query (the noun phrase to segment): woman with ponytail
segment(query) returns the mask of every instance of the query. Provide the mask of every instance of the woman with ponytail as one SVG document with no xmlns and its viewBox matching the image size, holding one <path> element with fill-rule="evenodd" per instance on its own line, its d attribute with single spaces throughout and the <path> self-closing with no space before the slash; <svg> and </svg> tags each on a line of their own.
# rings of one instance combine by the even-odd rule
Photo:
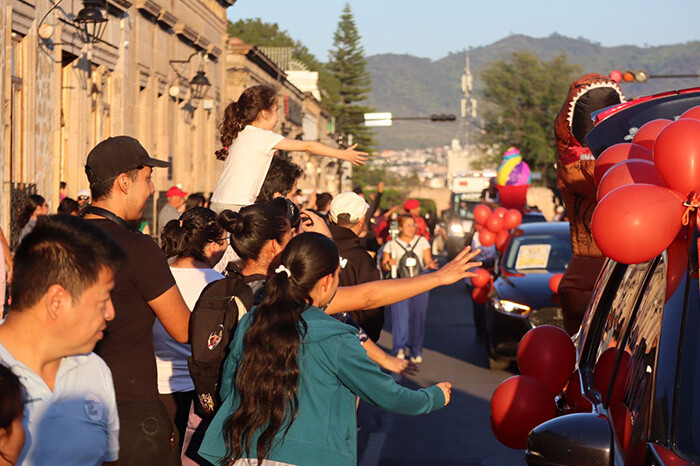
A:
<svg viewBox="0 0 700 466">
<path fill-rule="evenodd" d="M 178 220 L 172 220 L 166 224 L 161 233 L 161 242 L 164 253 L 171 261 L 170 268 L 177 285 L 188 307 L 191 312 L 204 286 L 224 276 L 211 269 L 222 257 L 227 245 L 227 233 L 218 223 L 216 214 L 208 208 L 195 207 L 182 214 Z M 194 385 L 188 370 L 187 359 L 191 353 L 190 345 L 176 342 L 168 333 L 157 318 L 153 328 L 159 392 L 160 396 L 179 432 L 183 451 L 182 457 L 183 464 L 196 464 L 184 455 L 193 432 L 200 420 L 191 408 L 194 392 Z"/>
<path fill-rule="evenodd" d="M 439 409 L 450 402 L 451 383 L 443 382 L 426 389 L 412 390 L 396 384 L 391 376 L 382 372 L 369 358 L 359 342 L 355 329 L 328 316 L 324 311 L 336 294 L 340 267 L 337 248 L 331 239 L 316 233 L 302 233 L 291 240 L 282 253 L 281 263 L 269 278 L 264 300 L 241 320 L 224 367 L 220 392 L 223 403 L 208 429 L 199 453 L 214 464 L 250 464 L 246 459 L 257 459 L 257 464 L 310 465 L 356 465 L 356 396 L 390 411 L 405 414 L 423 414 Z"/>
<path fill-rule="evenodd" d="M 237 211 L 242 207 L 254 203 L 265 178 L 275 150 L 302 152 L 331 157 L 351 162 L 355 165 L 364 165 L 367 158 L 367 153 L 355 150 L 357 144 L 343 150 L 331 148 L 319 142 L 288 139 L 281 135 L 273 132 L 278 121 L 278 96 L 274 87 L 259 85 L 245 89 L 238 100 L 233 102 L 226 107 L 223 120 L 219 127 L 222 148 L 216 152 L 217 159 L 225 160 L 224 167 L 212 194 L 211 208 L 218 213 L 225 209 Z"/>
</svg>

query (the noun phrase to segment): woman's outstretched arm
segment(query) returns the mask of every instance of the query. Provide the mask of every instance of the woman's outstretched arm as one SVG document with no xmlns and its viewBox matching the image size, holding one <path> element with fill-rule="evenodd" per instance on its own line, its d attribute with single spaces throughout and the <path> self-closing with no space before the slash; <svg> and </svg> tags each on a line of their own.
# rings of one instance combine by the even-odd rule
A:
<svg viewBox="0 0 700 466">
<path fill-rule="evenodd" d="M 481 250 L 471 251 L 469 245 L 451 261 L 434 273 L 428 273 L 412 278 L 385 280 L 379 280 L 353 286 L 339 287 L 336 295 L 325 311 L 329 314 L 361 310 L 372 309 L 404 300 L 437 287 L 454 283 L 461 279 L 475 276 L 471 269 L 481 266 L 481 262 L 469 262 L 472 258 L 478 254 Z"/>
</svg>

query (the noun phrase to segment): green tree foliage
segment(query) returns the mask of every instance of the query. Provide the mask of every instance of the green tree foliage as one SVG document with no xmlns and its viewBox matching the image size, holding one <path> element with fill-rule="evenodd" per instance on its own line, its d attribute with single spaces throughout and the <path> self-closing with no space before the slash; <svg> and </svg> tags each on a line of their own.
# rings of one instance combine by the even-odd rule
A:
<svg viewBox="0 0 700 466">
<path fill-rule="evenodd" d="M 287 31 L 281 30 L 277 23 L 266 23 L 259 18 L 239 19 L 236 23 L 228 22 L 228 34 L 233 37 L 237 37 L 245 43 L 263 47 L 291 47 L 293 57 L 301 62 L 311 70 L 319 72 L 319 88 L 326 94 L 337 93 L 338 84 L 336 83 L 335 78 L 309 50 L 306 46 L 299 41 L 294 40 Z"/>
<path fill-rule="evenodd" d="M 544 182 L 548 184 L 557 178 L 554 166 L 557 157 L 554 135 L 554 121 L 567 95 L 569 86 L 576 76 L 582 73 L 581 65 L 568 63 L 565 55 L 558 56 L 549 61 L 539 61 L 537 57 L 528 51 L 521 51 L 513 54 L 506 59 L 501 59 L 490 64 L 481 71 L 480 77 L 484 85 L 483 93 L 486 110 L 483 114 L 483 132 L 479 141 L 498 150 L 493 161 L 497 162 L 507 147 L 511 145 L 517 146 L 525 161 L 530 165 L 531 169 L 542 173 Z"/>
<path fill-rule="evenodd" d="M 330 110 L 336 117 L 336 126 L 337 130 L 347 135 L 352 133 L 354 142 L 358 143 L 361 150 L 368 150 L 375 145 L 372 132 L 363 123 L 363 114 L 375 110 L 369 107 L 360 105 L 359 102 L 366 100 L 371 89 L 371 74 L 366 70 L 367 62 L 364 56 L 364 50 L 360 43 L 360 38 L 349 4 L 346 4 L 340 17 L 337 29 L 334 35 L 334 49 L 329 52 L 329 59 L 328 68 L 335 77 L 339 85 L 336 90 L 330 88 Z"/>
</svg>

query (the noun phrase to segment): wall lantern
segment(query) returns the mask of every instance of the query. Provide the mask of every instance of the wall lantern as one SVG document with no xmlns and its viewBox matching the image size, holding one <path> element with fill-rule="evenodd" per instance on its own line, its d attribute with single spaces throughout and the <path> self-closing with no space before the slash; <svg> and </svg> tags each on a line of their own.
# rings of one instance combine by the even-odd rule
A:
<svg viewBox="0 0 700 466">
<path fill-rule="evenodd" d="M 83 43 L 90 44 L 101 42 L 108 22 L 107 16 L 108 6 L 107 0 L 82 0 L 83 8 L 74 16 L 65 14 L 62 9 L 58 9 L 67 17 L 65 21 L 72 25 L 76 30 L 78 36 Z M 42 18 L 37 29 L 39 37 L 44 40 L 48 40 L 54 35 L 54 26 L 43 23 L 51 12 L 59 7 L 63 0 L 58 0 L 48 12 Z"/>
<path fill-rule="evenodd" d="M 206 59 L 202 52 L 194 52 L 185 60 L 170 60 L 170 64 L 176 74 L 179 81 L 182 82 L 188 82 L 182 73 L 182 69 L 178 70 L 176 65 L 183 65 L 189 63 L 195 55 L 199 55 L 200 59 L 200 63 L 199 68 L 194 77 L 189 82 L 191 100 L 201 100 L 206 94 L 211 84 L 206 75 L 204 69 L 204 63 Z M 178 86 L 171 86 L 171 89 Z"/>
</svg>

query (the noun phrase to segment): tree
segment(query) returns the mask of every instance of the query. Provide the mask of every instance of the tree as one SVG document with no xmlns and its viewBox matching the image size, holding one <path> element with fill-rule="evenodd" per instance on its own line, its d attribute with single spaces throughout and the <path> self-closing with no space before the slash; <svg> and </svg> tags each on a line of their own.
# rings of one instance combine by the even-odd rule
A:
<svg viewBox="0 0 700 466">
<path fill-rule="evenodd" d="M 375 144 L 372 133 L 364 124 L 364 113 L 372 112 L 374 109 L 357 104 L 367 99 L 371 88 L 371 77 L 366 68 L 367 62 L 364 56 L 364 50 L 360 43 L 361 38 L 356 27 L 350 5 L 346 3 L 340 18 L 337 29 L 334 35 L 334 49 L 329 52 L 329 62 L 327 66 L 338 82 L 337 93 L 333 92 L 330 96 L 330 111 L 336 118 L 336 129 L 345 135 L 353 134 L 353 142 L 359 143 L 359 149 L 369 151 Z"/>
<path fill-rule="evenodd" d="M 483 92 L 486 109 L 483 116 L 483 131 L 479 141 L 498 150 L 492 162 L 498 162 L 502 154 L 509 145 L 517 146 L 524 159 L 530 166 L 532 170 L 542 173 L 544 181 L 548 184 L 556 180 L 555 162 L 557 158 L 554 134 L 554 121 L 567 95 L 570 84 L 583 69 L 579 64 L 569 64 L 564 54 L 542 63 L 530 51 L 521 51 L 513 54 L 507 59 L 501 59 L 488 65 L 479 75 L 485 86 Z"/>
</svg>

